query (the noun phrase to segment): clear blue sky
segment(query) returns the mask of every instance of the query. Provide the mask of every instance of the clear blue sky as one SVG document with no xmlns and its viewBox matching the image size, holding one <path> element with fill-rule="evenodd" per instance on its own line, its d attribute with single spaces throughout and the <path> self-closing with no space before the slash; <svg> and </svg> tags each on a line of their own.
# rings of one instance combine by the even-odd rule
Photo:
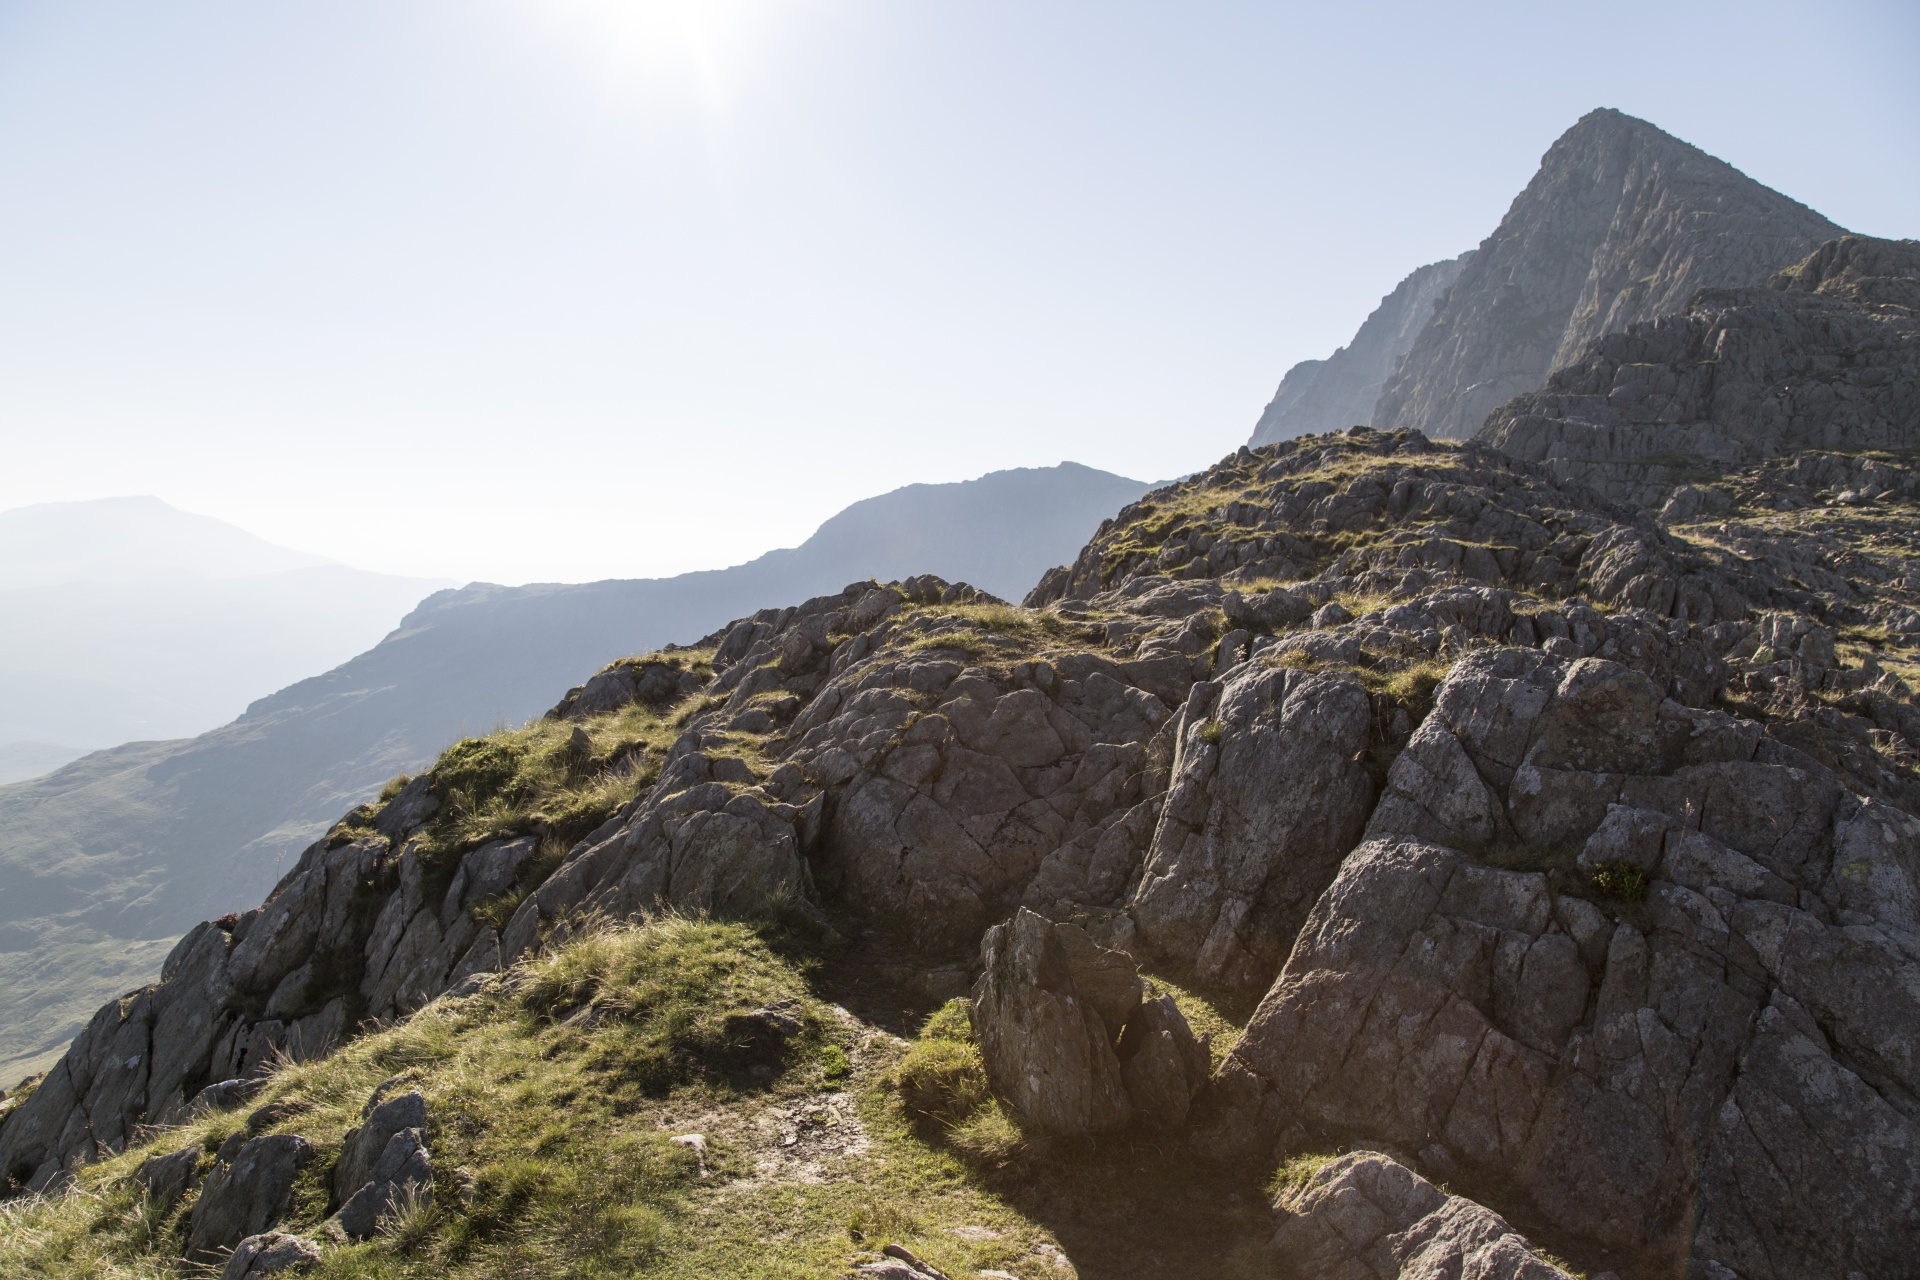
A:
<svg viewBox="0 0 1920 1280">
<path fill-rule="evenodd" d="M 1280 4 L 850 0 L 677 3 L 672 0 L 0 0 L 0 505 L 142 492 L 368 568 L 510 581 L 650 574 L 722 565 L 799 539 L 846 502 L 899 485 L 1072 459 L 1147 479 L 1194 470 L 1241 443 L 1287 365 L 1335 348 L 1406 271 L 1479 242 L 1562 129 L 1599 104 L 1645 117 L 1855 229 L 1879 235 L 1920 235 L 1920 12 L 1914 3 Z"/>
</svg>

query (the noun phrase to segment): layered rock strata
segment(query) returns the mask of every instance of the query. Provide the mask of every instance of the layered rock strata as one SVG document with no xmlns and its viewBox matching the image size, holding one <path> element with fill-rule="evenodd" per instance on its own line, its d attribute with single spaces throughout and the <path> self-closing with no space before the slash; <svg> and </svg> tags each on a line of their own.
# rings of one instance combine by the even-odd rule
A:
<svg viewBox="0 0 1920 1280">
<path fill-rule="evenodd" d="M 1658 509 L 1677 485 L 1797 451 L 1910 451 L 1920 447 L 1920 243 L 1851 236 L 1829 242 L 1764 288 L 1703 290 L 1675 313 L 1628 326 L 1587 343 L 1537 390 L 1516 397 L 1491 414 L 1475 438 L 1618 500 Z"/>
</svg>

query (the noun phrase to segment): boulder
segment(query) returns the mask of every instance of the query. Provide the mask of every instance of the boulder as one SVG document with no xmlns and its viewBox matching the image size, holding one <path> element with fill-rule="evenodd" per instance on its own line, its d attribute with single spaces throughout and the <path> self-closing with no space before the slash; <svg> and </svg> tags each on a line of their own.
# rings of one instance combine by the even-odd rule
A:
<svg viewBox="0 0 1920 1280">
<path fill-rule="evenodd" d="M 1163 995 L 1139 1004 L 1127 1023 L 1116 1050 L 1123 1064 L 1123 1079 L 1137 1124 L 1152 1131 L 1171 1132 L 1184 1128 L 1192 1102 L 1206 1086 L 1211 1069 L 1210 1047 L 1207 1037 L 1196 1038 L 1171 996 Z"/>
<path fill-rule="evenodd" d="M 317 1264 L 322 1257 L 320 1246 L 311 1240 L 280 1232 L 268 1232 L 246 1238 L 234 1250 L 220 1273 L 220 1280 L 250 1280 L 254 1278 L 284 1272 L 304 1271 Z"/>
<path fill-rule="evenodd" d="M 380 1160 L 395 1136 L 409 1130 L 426 1131 L 428 1124 L 428 1111 L 424 1096 L 416 1089 L 381 1101 L 378 1095 L 369 1101 L 362 1125 L 350 1132 L 345 1139 L 331 1175 L 331 1186 L 335 1204 L 343 1204 L 369 1180 L 376 1163 Z"/>
<path fill-rule="evenodd" d="M 1415 1151 L 1427 1166 L 1501 1181 L 1552 1227 L 1661 1267 L 1724 1265 L 1749 1280 L 1899 1271 L 1920 1180 L 1920 1122 L 1903 1101 L 1920 1092 L 1920 951 L 1894 919 L 1905 905 L 1890 891 L 1882 916 L 1859 910 L 1862 884 L 1920 851 L 1920 829 L 1848 794 L 1832 774 L 1747 721 L 1665 700 L 1649 680 L 1614 663 L 1500 649 L 1462 658 L 1437 693 L 1434 711 L 1393 766 L 1367 834 L 1315 907 L 1283 971 L 1209 1089 L 1203 1132 L 1209 1144 L 1255 1151 L 1296 1123 Z M 1557 861 L 1576 848 L 1651 867 L 1643 901 L 1616 898 Z M 1882 850 L 1842 878 L 1831 875 L 1837 856 L 1864 847 Z"/>
<path fill-rule="evenodd" d="M 393 1134 L 367 1173 L 366 1181 L 346 1200 L 333 1220 L 348 1239 L 366 1239 L 377 1233 L 383 1219 L 410 1204 L 430 1205 L 432 1201 L 432 1166 L 423 1129 L 409 1128 Z"/>
<path fill-rule="evenodd" d="M 186 1255 L 188 1263 L 214 1264 L 248 1237 L 258 1235 L 278 1225 L 290 1209 L 295 1178 L 313 1155 L 313 1145 L 298 1135 L 276 1134 L 247 1140 L 229 1159 L 220 1161 L 209 1175 L 192 1212 Z"/>
<path fill-rule="evenodd" d="M 1473 1201 L 1446 1193 L 1387 1155 L 1356 1150 L 1327 1162 L 1302 1187 L 1282 1195 L 1274 1207 L 1278 1225 L 1270 1243 L 1283 1275 L 1304 1280 L 1573 1280 L 1569 1273 L 1545 1259 L 1501 1217 Z"/>
<path fill-rule="evenodd" d="M 973 1021 L 991 1084 L 1029 1124 L 1045 1132 L 1074 1136 L 1124 1127 L 1131 1113 L 1119 1063 L 1098 1011 L 1077 992 L 1067 949 L 1051 922 L 1022 908 L 1011 921 L 989 929 L 982 943 L 983 970 L 973 996 Z"/>
<path fill-rule="evenodd" d="M 151 1212 L 163 1218 L 189 1193 L 200 1184 L 199 1165 L 203 1153 L 200 1147 L 194 1146 L 181 1149 L 168 1154 L 150 1157 L 141 1164 L 134 1174 L 134 1181 L 144 1190 Z"/>
</svg>

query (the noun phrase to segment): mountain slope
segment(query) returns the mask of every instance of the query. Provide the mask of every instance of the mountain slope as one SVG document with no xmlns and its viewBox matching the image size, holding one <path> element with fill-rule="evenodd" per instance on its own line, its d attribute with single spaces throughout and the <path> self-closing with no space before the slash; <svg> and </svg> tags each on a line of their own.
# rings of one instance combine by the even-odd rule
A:
<svg viewBox="0 0 1920 1280">
<path fill-rule="evenodd" d="M 1288 371 L 1255 427 L 1250 443 L 1255 448 L 1300 436 L 1370 424 L 1381 391 L 1473 253 L 1421 267 L 1405 278 L 1370 314 L 1350 343 L 1326 359 L 1302 361 Z"/>
<path fill-rule="evenodd" d="M 1682 309 L 1701 287 L 1754 287 L 1844 230 L 1806 207 L 1755 182 L 1736 169 L 1641 120 L 1605 108 L 1587 114 L 1556 141 L 1492 235 L 1464 259 L 1456 279 L 1397 361 L 1368 413 L 1343 404 L 1347 419 L 1383 430 L 1418 429 L 1435 438 L 1468 438 L 1498 404 L 1540 387 L 1551 369 L 1570 360 L 1591 338 Z M 1274 438 L 1271 405 L 1254 442 Z"/>
<path fill-rule="evenodd" d="M 56 1050 L 94 1003 L 125 984 L 127 947 L 174 935 L 197 920 L 256 901 L 292 857 L 336 816 L 398 773 L 418 768 L 452 740 L 540 714 L 576 680 L 618 657 L 694 636 L 769 600 L 801 600 L 867 576 L 897 577 L 929 565 L 1017 593 L 1079 545 L 1100 520 L 1144 491 L 1144 484 L 1072 464 L 1003 472 L 959 484 L 913 486 L 850 506 L 797 549 L 776 551 L 734 568 L 663 579 L 514 587 L 478 584 L 429 596 L 380 644 L 335 668 L 258 700 L 233 722 L 186 741 L 132 744 L 87 757 L 41 780 L 0 788 L 0 1078 Z M 67 960 L 54 968 L 42 964 L 43 948 L 58 943 Z"/>
<path fill-rule="evenodd" d="M 1539 390 L 1513 399 L 1492 413 L 1475 438 L 1620 500 L 1659 508 L 1677 483 L 1704 480 L 1731 468 L 1808 449 L 1905 452 L 1920 449 L 1920 243 L 1850 236 L 1829 242 L 1764 288 L 1703 290 L 1681 312 L 1594 339 Z"/>
</svg>

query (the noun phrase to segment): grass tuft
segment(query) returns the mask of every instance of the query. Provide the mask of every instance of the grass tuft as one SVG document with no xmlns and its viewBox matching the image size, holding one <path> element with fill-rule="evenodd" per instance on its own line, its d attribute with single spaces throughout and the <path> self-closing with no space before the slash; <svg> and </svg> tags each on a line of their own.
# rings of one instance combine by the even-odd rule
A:
<svg viewBox="0 0 1920 1280">
<path fill-rule="evenodd" d="M 1617 860 L 1598 864 L 1590 878 L 1590 884 L 1596 892 L 1606 897 L 1629 902 L 1642 902 L 1648 895 L 1649 877 L 1645 869 L 1630 861 Z"/>
</svg>

